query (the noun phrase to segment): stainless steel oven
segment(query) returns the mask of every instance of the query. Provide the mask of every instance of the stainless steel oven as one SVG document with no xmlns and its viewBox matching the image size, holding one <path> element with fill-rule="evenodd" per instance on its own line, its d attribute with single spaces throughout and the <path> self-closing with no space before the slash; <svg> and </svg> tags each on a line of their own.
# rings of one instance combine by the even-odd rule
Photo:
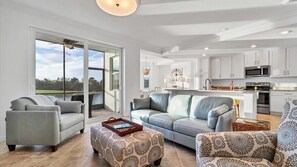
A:
<svg viewBox="0 0 297 167">
<path fill-rule="evenodd" d="M 257 113 L 268 114 L 270 114 L 270 83 L 268 82 L 247 82 L 246 85 L 246 90 L 249 91 L 255 91 L 257 94 Z"/>
</svg>

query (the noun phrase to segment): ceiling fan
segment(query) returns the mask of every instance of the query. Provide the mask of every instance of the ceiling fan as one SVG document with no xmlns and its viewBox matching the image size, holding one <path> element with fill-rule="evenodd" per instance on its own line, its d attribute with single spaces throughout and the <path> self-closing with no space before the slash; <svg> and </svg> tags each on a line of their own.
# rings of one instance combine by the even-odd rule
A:
<svg viewBox="0 0 297 167">
<path fill-rule="evenodd" d="M 74 49 L 75 44 L 77 46 L 81 46 L 75 43 L 78 43 L 78 41 L 76 41 L 68 39 L 64 39 L 63 42 L 63 43 L 65 47 L 70 49 Z"/>
</svg>

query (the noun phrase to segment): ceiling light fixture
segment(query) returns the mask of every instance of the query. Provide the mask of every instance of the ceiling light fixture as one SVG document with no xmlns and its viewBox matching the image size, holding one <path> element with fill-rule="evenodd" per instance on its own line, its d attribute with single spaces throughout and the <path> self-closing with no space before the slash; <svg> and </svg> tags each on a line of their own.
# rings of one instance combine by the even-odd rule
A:
<svg viewBox="0 0 297 167">
<path fill-rule="evenodd" d="M 251 45 L 251 48 L 256 48 L 258 46 L 254 45 Z"/>
<path fill-rule="evenodd" d="M 204 50 L 209 50 L 209 48 L 207 47 L 205 47 Z"/>
<path fill-rule="evenodd" d="M 289 3 L 297 2 L 297 0 L 283 0 L 281 3 L 284 5 L 291 4 Z"/>
<path fill-rule="evenodd" d="M 292 32 L 292 30 L 285 30 L 287 31 L 282 31 L 281 34 L 284 35 L 288 34 Z"/>
<path fill-rule="evenodd" d="M 207 56 L 205 55 L 207 54 L 202 54 L 203 57 Z"/>
<path fill-rule="evenodd" d="M 137 10 L 140 5 L 140 0 L 96 0 L 96 2 L 100 9 L 107 13 L 111 15 L 118 16 L 127 16 L 132 14 Z"/>
</svg>

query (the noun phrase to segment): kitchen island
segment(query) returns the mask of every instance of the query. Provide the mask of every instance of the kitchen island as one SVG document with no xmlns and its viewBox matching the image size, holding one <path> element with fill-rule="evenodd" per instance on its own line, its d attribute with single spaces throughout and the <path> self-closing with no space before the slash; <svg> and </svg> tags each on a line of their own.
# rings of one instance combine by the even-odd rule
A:
<svg viewBox="0 0 297 167">
<path fill-rule="evenodd" d="M 166 88 L 165 90 L 173 95 L 183 94 L 190 95 L 210 96 L 215 96 L 220 97 L 218 96 L 225 97 L 229 97 L 233 99 L 237 99 L 240 100 L 240 107 L 239 105 L 240 113 L 240 117 L 247 118 L 256 119 L 257 113 L 257 96 L 256 92 L 252 91 L 236 90 L 232 91 L 224 90 L 204 90 L 186 89 L 170 88 Z"/>
</svg>

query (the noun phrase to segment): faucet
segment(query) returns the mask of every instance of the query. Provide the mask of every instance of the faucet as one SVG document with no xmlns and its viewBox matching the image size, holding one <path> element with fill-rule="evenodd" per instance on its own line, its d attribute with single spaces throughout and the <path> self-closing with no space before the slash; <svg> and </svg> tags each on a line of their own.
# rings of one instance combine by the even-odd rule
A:
<svg viewBox="0 0 297 167">
<path fill-rule="evenodd" d="M 210 79 L 206 79 L 205 81 L 205 85 L 204 86 L 205 90 L 209 90 L 211 86 L 211 82 Z M 210 82 L 207 82 L 208 81 Z"/>
</svg>

